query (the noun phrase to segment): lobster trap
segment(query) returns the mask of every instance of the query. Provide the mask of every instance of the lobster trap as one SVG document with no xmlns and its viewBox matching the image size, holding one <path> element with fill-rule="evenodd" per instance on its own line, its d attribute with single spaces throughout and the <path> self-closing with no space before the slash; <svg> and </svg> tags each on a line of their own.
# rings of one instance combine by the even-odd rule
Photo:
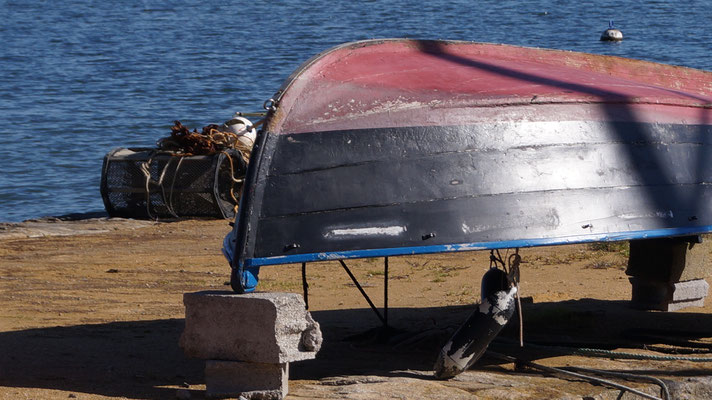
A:
<svg viewBox="0 0 712 400">
<path fill-rule="evenodd" d="M 239 196 L 246 170 L 246 162 L 241 152 L 234 149 L 228 149 L 212 155 L 183 155 L 147 148 L 119 148 L 110 152 L 104 157 L 101 181 L 101 193 L 107 213 L 113 217 L 157 219 L 162 218 L 205 217 L 231 219 L 235 217 Z"/>
</svg>

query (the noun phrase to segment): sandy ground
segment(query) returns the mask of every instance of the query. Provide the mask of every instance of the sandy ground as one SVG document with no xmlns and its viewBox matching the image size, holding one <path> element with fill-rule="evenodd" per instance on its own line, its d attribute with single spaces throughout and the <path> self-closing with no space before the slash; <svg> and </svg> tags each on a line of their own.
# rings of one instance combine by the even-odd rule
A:
<svg viewBox="0 0 712 400">
<path fill-rule="evenodd" d="M 45 220 L 22 224 L 0 224 L 0 399 L 175 399 L 177 395 L 204 398 L 203 360 L 186 359 L 178 346 L 184 315 L 182 293 L 220 289 L 228 290 L 229 268 L 220 251 L 222 238 L 230 229 L 226 221 L 188 221 L 165 223 L 122 220 L 93 219 L 76 221 Z M 531 370 L 515 370 L 514 365 L 485 357 L 470 370 L 450 381 L 433 380 L 430 370 L 441 345 L 470 312 L 479 295 L 480 278 L 489 265 L 487 252 L 391 258 L 389 287 L 390 323 L 400 333 L 385 342 L 370 334 L 381 324 L 337 262 L 312 263 L 308 267 L 310 311 L 323 328 L 325 344 L 317 359 L 290 364 L 289 398 L 369 399 L 384 398 L 411 399 L 616 399 L 620 391 L 579 381 L 556 378 Z M 657 336 L 687 335 L 704 344 L 712 334 L 712 308 L 708 306 L 671 313 L 635 311 L 629 308 L 630 285 L 624 272 L 628 251 L 624 245 L 601 248 L 584 245 L 523 249 L 521 293 L 532 300 L 523 306 L 525 339 L 537 343 L 563 344 L 651 353 L 640 346 L 656 344 L 638 334 L 658 328 Z M 559 355 L 547 349 L 527 348 L 522 352 L 504 343 L 490 348 L 550 366 L 583 366 L 639 372 L 668 380 L 693 384 L 705 381 L 712 371 L 712 363 L 693 363 L 685 361 L 639 361 Z M 300 265 L 262 268 L 260 290 L 302 293 Z M 377 306 L 383 304 L 383 267 L 381 259 L 366 259 L 347 262 Z M 704 385 L 677 391 L 685 398 L 712 398 Z M 655 385 L 615 380 L 655 394 Z M 516 321 L 503 332 L 503 337 L 517 338 Z"/>
</svg>

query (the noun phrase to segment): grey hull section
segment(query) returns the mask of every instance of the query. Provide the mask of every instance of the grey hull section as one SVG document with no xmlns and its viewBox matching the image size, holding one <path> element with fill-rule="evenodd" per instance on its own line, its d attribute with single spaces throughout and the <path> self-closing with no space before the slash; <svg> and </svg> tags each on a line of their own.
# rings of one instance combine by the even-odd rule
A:
<svg viewBox="0 0 712 400">
<path fill-rule="evenodd" d="M 578 121 L 570 122 L 528 122 L 370 129 L 277 135 L 266 133 L 261 144 L 263 154 L 250 187 L 248 210 L 244 210 L 242 259 L 246 266 L 387 254 L 405 254 L 438 251 L 454 244 L 459 249 L 468 249 L 467 243 L 479 248 L 492 248 L 671 235 L 707 232 L 712 224 L 711 202 L 712 164 L 708 162 L 712 149 L 712 127 L 705 125 Z"/>
</svg>

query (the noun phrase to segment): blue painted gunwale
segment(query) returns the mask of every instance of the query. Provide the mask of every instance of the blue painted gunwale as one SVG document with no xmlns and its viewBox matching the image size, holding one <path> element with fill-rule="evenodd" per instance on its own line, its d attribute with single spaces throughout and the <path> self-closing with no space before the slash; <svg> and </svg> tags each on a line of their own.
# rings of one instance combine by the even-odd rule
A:
<svg viewBox="0 0 712 400">
<path fill-rule="evenodd" d="M 453 252 L 490 250 L 512 248 L 520 248 L 601 242 L 623 241 L 662 238 L 703 234 L 712 232 L 712 225 L 695 227 L 671 228 L 600 234 L 578 235 L 574 236 L 551 238 L 542 238 L 486 242 L 439 245 L 357 250 L 337 252 L 324 252 L 271 257 L 245 259 L 244 268 L 257 268 L 263 266 L 326 261 L 344 259 L 371 258 Z"/>
</svg>

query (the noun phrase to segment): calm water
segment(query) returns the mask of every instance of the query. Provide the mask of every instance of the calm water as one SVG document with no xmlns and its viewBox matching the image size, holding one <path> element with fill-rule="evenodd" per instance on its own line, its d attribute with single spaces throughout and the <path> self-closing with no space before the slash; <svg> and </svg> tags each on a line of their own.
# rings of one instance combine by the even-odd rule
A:
<svg viewBox="0 0 712 400">
<path fill-rule="evenodd" d="M 193 127 L 226 120 L 236 111 L 257 111 L 291 72 L 312 55 L 342 42 L 385 37 L 469 40 L 555 48 L 631 57 L 712 70 L 712 31 L 709 27 L 712 1 L 631 1 L 607 2 L 550 0 L 494 1 L 449 0 L 409 1 L 376 0 L 363 2 L 311 1 L 140 1 L 105 2 L 95 1 L 0 1 L 0 139 L 0 221 L 17 221 L 41 216 L 104 210 L 99 191 L 102 157 L 114 147 L 153 146 L 156 140 L 169 134 L 173 119 Z M 611 18 L 627 38 L 620 44 L 601 43 L 597 40 Z"/>
</svg>

